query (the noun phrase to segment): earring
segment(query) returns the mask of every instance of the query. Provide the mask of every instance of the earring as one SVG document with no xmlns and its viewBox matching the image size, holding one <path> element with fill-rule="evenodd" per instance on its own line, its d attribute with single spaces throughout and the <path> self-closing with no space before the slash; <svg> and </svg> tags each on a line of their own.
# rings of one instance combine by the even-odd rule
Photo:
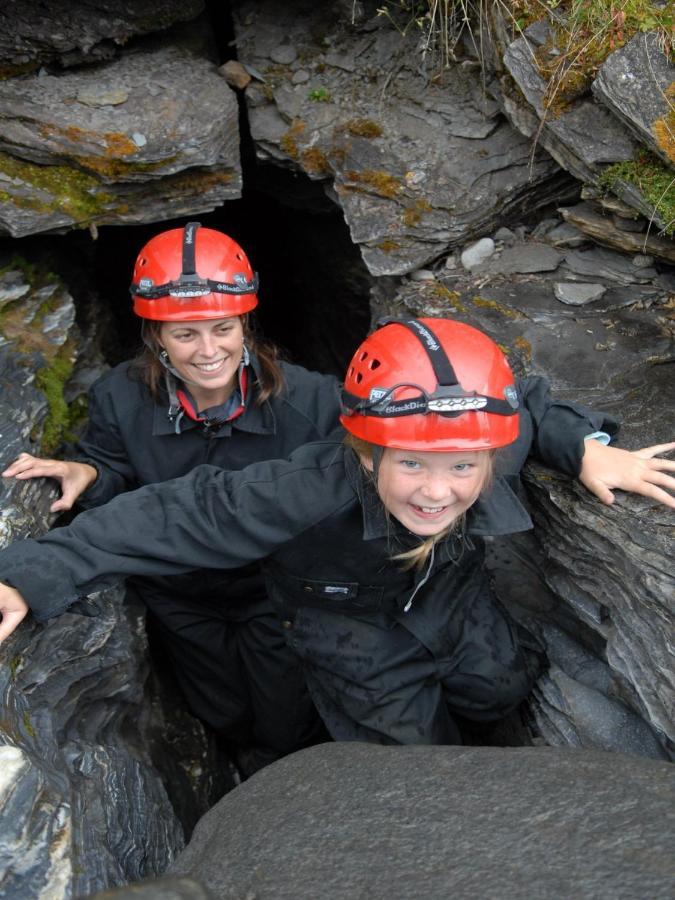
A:
<svg viewBox="0 0 675 900">
<path fill-rule="evenodd" d="M 248 366 L 250 362 L 250 354 L 248 348 L 244 342 L 242 345 L 242 366 Z"/>
</svg>

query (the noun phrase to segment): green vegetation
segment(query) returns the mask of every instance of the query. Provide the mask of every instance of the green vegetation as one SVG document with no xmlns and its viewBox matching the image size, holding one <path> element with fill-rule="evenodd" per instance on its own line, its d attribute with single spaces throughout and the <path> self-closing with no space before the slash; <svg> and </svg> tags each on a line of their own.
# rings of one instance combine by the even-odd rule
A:
<svg viewBox="0 0 675 900">
<path fill-rule="evenodd" d="M 599 179 L 601 186 L 616 193 L 618 188 L 622 182 L 636 186 L 666 225 L 662 232 L 671 237 L 675 235 L 675 175 L 656 157 L 645 151 L 641 151 L 631 160 L 615 164 L 605 169 Z"/>
<path fill-rule="evenodd" d="M 308 100 L 315 102 L 329 102 L 331 99 L 331 95 L 329 91 L 324 87 L 320 87 L 312 90 L 308 94 Z"/>
<path fill-rule="evenodd" d="M 39 370 L 36 376 L 36 383 L 47 399 L 48 409 L 47 415 L 43 424 L 41 440 L 41 453 L 48 456 L 56 451 L 71 425 L 71 420 L 68 405 L 64 397 L 64 387 L 73 372 L 75 354 L 74 349 L 70 341 L 66 341 L 51 361 L 43 368 Z"/>
</svg>

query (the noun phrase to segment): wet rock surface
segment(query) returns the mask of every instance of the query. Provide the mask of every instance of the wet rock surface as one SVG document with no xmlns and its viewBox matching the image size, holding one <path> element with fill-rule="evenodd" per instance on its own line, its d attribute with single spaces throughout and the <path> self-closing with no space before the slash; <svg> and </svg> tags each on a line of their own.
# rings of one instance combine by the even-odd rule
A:
<svg viewBox="0 0 675 900">
<path fill-rule="evenodd" d="M 175 875 L 193 877 L 220 898 L 358 897 L 496 897 L 513 898 L 583 896 L 602 898 L 669 897 L 673 872 L 668 834 L 673 820 L 674 772 L 669 764 L 603 752 L 532 748 L 380 747 L 358 744 L 327 744 L 295 754 L 262 771 L 227 796 L 202 819 L 190 843 L 169 870 Z"/>
</svg>

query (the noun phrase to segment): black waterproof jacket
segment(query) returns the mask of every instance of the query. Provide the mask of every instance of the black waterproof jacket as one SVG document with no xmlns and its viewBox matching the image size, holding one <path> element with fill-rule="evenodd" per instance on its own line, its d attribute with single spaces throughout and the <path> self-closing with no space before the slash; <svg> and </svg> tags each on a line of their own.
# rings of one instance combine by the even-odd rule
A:
<svg viewBox="0 0 675 900">
<path fill-rule="evenodd" d="M 41 619 L 62 612 L 75 598 L 130 575 L 173 576 L 197 568 L 231 568 L 260 560 L 290 648 L 302 660 L 310 691 L 328 729 L 336 739 L 361 739 L 400 743 L 456 741 L 452 712 L 476 719 L 500 717 L 526 695 L 532 676 L 508 618 L 491 596 L 483 570 L 483 536 L 508 533 L 532 527 L 528 516 L 504 478 L 497 477 L 493 489 L 468 512 L 466 532 L 440 544 L 426 571 L 414 576 L 389 559 L 417 539 L 388 518 L 353 453 L 337 443 L 325 442 L 301 447 L 289 460 L 258 463 L 240 472 L 225 472 L 206 465 L 179 479 L 122 496 L 100 509 L 83 513 L 67 528 L 54 530 L 40 539 L 17 542 L 0 554 L 0 580 L 16 587 Z M 614 431 L 614 421 L 564 404 L 556 411 L 550 404 L 538 419 L 534 446 L 543 458 L 595 430 Z M 532 419 L 525 413 L 519 441 L 502 454 L 501 471 L 515 475 L 526 457 L 532 433 Z M 562 431 L 553 422 L 561 416 L 566 422 Z"/>
</svg>

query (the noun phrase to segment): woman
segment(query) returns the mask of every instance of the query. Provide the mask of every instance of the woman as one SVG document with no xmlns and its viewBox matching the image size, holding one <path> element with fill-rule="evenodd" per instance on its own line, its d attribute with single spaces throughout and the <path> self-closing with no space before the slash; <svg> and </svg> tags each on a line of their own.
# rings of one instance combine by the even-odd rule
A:
<svg viewBox="0 0 675 900">
<path fill-rule="evenodd" d="M 449 320 L 392 320 L 368 337 L 355 354 L 344 382 L 342 422 L 348 433 L 347 442 L 323 441 L 299 449 L 287 460 L 255 464 L 237 473 L 202 466 L 183 478 L 124 496 L 35 541 L 18 542 L 0 554 L 0 609 L 3 613 L 0 640 L 12 631 L 30 606 L 41 620 L 60 613 L 77 596 L 129 575 L 176 575 L 203 565 L 228 569 L 260 560 L 288 647 L 301 662 L 314 703 L 333 739 L 398 743 L 445 743 L 460 740 L 454 716 L 484 721 L 503 716 L 528 694 L 539 660 L 519 644 L 512 622 L 491 595 L 483 564 L 483 537 L 528 529 L 532 523 L 504 477 L 517 472 L 529 451 L 529 436 L 519 426 L 522 412 L 512 374 L 498 346 L 475 329 Z M 658 447 L 631 454 L 620 451 L 623 469 L 619 480 L 635 477 L 636 459 L 644 481 L 641 488 L 674 507 L 674 462 L 652 459 Z M 599 477 L 592 464 L 585 477 Z"/>
<path fill-rule="evenodd" d="M 248 317 L 258 304 L 257 279 L 242 248 L 225 234 L 191 223 L 154 236 L 137 255 L 131 289 L 134 311 L 141 319 L 145 350 L 138 360 L 117 366 L 96 383 L 90 393 L 88 426 L 79 447 L 82 456 L 73 461 L 41 460 L 24 453 L 2 474 L 22 479 L 47 475 L 60 481 L 62 495 L 52 506 L 53 511 L 99 506 L 120 493 L 185 474 L 203 462 L 234 470 L 259 460 L 288 456 L 299 445 L 325 437 L 337 424 L 339 397 L 336 379 L 277 360 L 273 347 L 253 337 Z M 150 610 L 152 636 L 159 641 L 194 714 L 216 731 L 246 773 L 311 740 L 318 723 L 297 664 L 287 649 L 265 591 L 257 565 L 228 572 L 202 571 L 174 579 L 146 578 L 132 580 L 129 586 Z"/>
</svg>

